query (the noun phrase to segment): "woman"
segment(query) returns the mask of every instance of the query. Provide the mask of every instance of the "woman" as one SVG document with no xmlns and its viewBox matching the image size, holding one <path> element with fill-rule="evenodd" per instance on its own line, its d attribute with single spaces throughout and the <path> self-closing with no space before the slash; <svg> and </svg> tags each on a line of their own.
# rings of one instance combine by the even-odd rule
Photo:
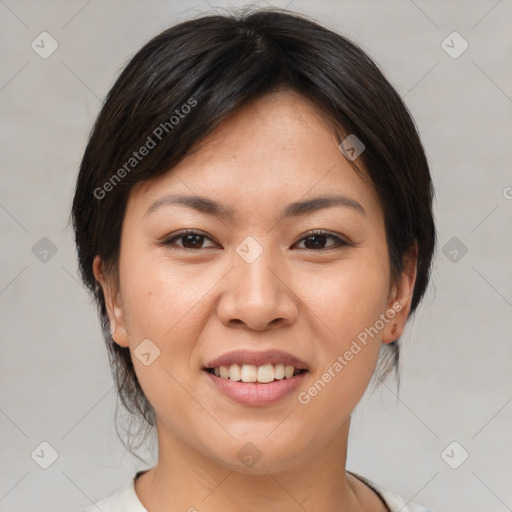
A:
<svg viewBox="0 0 512 512">
<path fill-rule="evenodd" d="M 139 472 L 123 489 L 96 504 L 103 511 L 331 511 L 427 511 L 345 467 L 350 417 L 375 373 L 381 379 L 397 366 L 400 335 L 409 316 L 415 311 L 427 287 L 436 236 L 432 213 L 433 190 L 427 160 L 413 122 L 403 102 L 370 58 L 349 40 L 297 14 L 286 11 L 258 10 L 225 16 L 207 16 L 176 25 L 153 38 L 130 61 L 107 96 L 92 133 L 81 164 L 72 211 L 82 278 L 96 299 L 120 399 L 125 406 L 158 432 L 158 462 L 151 470 Z"/>
</svg>

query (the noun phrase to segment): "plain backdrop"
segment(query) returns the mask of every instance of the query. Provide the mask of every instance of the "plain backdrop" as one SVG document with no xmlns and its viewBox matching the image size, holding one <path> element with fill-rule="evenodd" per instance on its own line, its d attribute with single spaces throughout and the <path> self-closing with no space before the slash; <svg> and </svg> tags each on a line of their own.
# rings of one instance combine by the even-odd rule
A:
<svg viewBox="0 0 512 512">
<path fill-rule="evenodd" d="M 437 193 L 435 209 L 439 240 L 431 286 L 424 302 L 402 339 L 401 391 L 397 399 L 395 384 L 391 379 L 360 403 L 353 418 L 347 468 L 438 512 L 503 512 L 512 510 L 512 343 L 511 231 L 512 223 L 511 127 L 512 123 L 511 52 L 512 3 L 508 0 L 448 1 L 405 0 L 373 1 L 296 0 L 269 4 L 302 12 L 359 43 L 373 57 L 406 102 L 417 123 L 429 159 Z M 223 7 L 240 6 L 245 2 L 103 1 L 0 1 L 0 33 L 3 56 L 0 72 L 1 154 L 0 222 L 2 233 L 0 279 L 1 333 L 0 388 L 0 511 L 73 512 L 113 492 L 145 466 L 125 451 L 114 429 L 115 392 L 94 306 L 77 278 L 73 233 L 67 223 L 78 167 L 92 126 L 103 99 L 122 67 L 147 40 L 174 23 Z"/>
</svg>

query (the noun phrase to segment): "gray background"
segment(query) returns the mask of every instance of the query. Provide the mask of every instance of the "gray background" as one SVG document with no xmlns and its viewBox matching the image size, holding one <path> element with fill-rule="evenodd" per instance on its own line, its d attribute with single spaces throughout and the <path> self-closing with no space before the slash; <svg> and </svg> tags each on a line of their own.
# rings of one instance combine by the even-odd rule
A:
<svg viewBox="0 0 512 512">
<path fill-rule="evenodd" d="M 447 1 L 296 1 L 271 4 L 303 12 L 360 43 L 382 68 L 406 102 L 416 120 L 429 158 L 437 193 L 435 209 L 440 237 L 432 283 L 425 301 L 403 338 L 402 385 L 398 400 L 391 380 L 359 404 L 353 422 L 349 449 L 348 468 L 439 512 L 458 510 L 470 512 L 512 511 L 512 412 L 511 275 L 512 191 L 510 130 L 512 113 L 511 64 L 511 0 Z M 72 231 L 67 223 L 78 165 L 91 127 L 103 99 L 121 68 L 143 43 L 168 26 L 212 9 L 208 3 L 157 1 L 142 2 L 90 1 L 47 2 L 0 0 L 0 36 L 5 57 L 0 72 L 0 99 L 2 111 L 0 217 L 2 233 L 0 283 L 1 328 L 0 457 L 0 511 L 71 512 L 113 492 L 145 466 L 127 454 L 116 436 L 113 421 L 116 398 L 94 307 L 77 278 Z M 58 42 L 58 49 L 45 60 L 30 45 L 45 30 Z M 457 59 L 452 56 L 463 48 L 461 40 L 446 37 L 456 30 L 470 46 Z M 52 450 L 41 442 L 48 442 L 59 457 L 45 470 Z M 455 470 L 462 459 L 465 449 L 470 457 Z M 244 4 L 215 3 L 213 7 Z M 444 451 L 453 440 L 459 444 Z"/>
</svg>

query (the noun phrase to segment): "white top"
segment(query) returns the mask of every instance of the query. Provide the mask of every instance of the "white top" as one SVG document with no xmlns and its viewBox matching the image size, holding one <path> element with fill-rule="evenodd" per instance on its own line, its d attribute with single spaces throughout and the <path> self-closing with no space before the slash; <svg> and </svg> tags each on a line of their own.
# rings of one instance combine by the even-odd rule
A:
<svg viewBox="0 0 512 512">
<path fill-rule="evenodd" d="M 103 512 L 148 512 L 146 508 L 141 503 L 135 491 L 135 480 L 145 471 L 140 471 L 126 485 L 110 496 L 82 510 L 81 512 L 97 512 L 99 508 Z M 350 474 L 364 482 L 376 492 L 387 506 L 390 512 L 433 512 L 431 509 L 409 502 L 397 494 L 381 487 L 366 478 L 349 471 Z"/>
</svg>

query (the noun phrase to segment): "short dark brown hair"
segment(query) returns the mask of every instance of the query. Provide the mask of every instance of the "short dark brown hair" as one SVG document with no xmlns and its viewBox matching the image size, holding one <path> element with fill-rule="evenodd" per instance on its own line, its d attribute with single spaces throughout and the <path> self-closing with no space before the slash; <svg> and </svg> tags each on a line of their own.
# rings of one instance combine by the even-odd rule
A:
<svg viewBox="0 0 512 512">
<path fill-rule="evenodd" d="M 128 411 L 145 419 L 149 428 L 155 424 L 154 410 L 141 389 L 134 370 L 129 350 L 113 342 L 103 293 L 93 274 L 93 259 L 99 254 L 107 271 L 116 274 L 119 255 L 121 230 L 128 196 L 133 185 L 169 171 L 229 115 L 255 99 L 280 89 L 291 90 L 312 101 L 334 128 L 340 141 L 349 134 L 355 134 L 366 148 L 357 160 L 377 194 L 383 210 L 392 275 L 394 279 L 402 272 L 405 257 L 415 244 L 418 250 L 417 271 L 410 312 L 414 312 L 427 288 L 436 240 L 432 206 L 434 192 L 426 156 L 412 117 L 400 97 L 376 65 L 361 48 L 346 38 L 301 15 L 280 9 L 247 9 L 224 15 L 207 15 L 175 25 L 150 40 L 128 63 L 109 92 L 93 128 L 81 163 L 72 210 L 80 273 L 97 304 L 119 398 Z M 398 366 L 399 348 L 398 341 L 382 346 L 381 379 Z M 139 153 L 142 147 L 149 148 L 142 157 Z"/>
</svg>

